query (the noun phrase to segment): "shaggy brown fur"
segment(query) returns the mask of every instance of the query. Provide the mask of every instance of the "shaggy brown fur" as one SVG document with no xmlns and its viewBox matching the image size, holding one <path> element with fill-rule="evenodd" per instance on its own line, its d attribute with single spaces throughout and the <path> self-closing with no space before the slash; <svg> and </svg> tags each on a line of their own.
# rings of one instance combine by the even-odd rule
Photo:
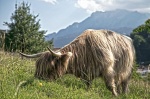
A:
<svg viewBox="0 0 150 99">
<path fill-rule="evenodd" d="M 49 52 L 42 53 L 42 54 L 39 58 L 36 63 L 36 69 L 35 76 L 38 77 L 46 79 L 55 79 L 61 76 L 66 73 L 74 74 L 76 76 L 87 81 L 89 83 L 95 78 L 101 76 L 104 78 L 106 85 L 111 92 L 115 95 L 117 96 L 118 93 L 120 93 L 120 88 L 122 85 L 122 93 L 126 93 L 128 89 L 128 84 L 130 77 L 132 69 L 134 58 L 135 53 L 131 38 L 116 33 L 112 31 L 106 30 L 87 30 L 79 36 L 73 41 L 56 52 L 62 53 L 58 56 L 54 55 Z"/>
</svg>

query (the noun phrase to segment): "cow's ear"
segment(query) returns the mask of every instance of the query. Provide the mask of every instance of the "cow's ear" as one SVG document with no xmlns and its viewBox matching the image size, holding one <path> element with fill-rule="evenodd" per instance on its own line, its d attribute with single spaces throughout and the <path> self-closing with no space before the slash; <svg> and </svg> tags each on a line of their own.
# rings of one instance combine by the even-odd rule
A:
<svg viewBox="0 0 150 99">
<path fill-rule="evenodd" d="M 68 52 L 66 53 L 62 55 L 61 54 L 62 61 L 66 61 L 69 60 L 70 57 L 72 57 L 72 52 Z"/>
<path fill-rule="evenodd" d="M 67 70 L 68 66 L 69 59 L 72 57 L 72 52 L 68 52 L 66 53 L 61 55 L 61 61 L 62 65 L 60 66 L 63 66 L 64 70 Z"/>
<path fill-rule="evenodd" d="M 67 66 L 68 64 L 69 59 L 72 57 L 72 52 L 68 52 L 66 53 L 61 55 L 61 61 L 64 66 Z"/>
</svg>

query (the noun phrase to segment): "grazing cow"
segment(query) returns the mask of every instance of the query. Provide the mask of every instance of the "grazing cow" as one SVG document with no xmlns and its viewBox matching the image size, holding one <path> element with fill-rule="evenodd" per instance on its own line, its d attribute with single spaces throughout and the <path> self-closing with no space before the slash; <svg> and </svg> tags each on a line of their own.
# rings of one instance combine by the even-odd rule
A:
<svg viewBox="0 0 150 99">
<path fill-rule="evenodd" d="M 128 84 L 131 74 L 134 61 L 135 52 L 133 47 L 132 40 L 128 37 L 114 32 L 109 30 L 94 30 L 90 29 L 85 31 L 75 39 L 69 44 L 56 51 L 55 52 L 50 49 L 48 51 L 32 55 L 28 55 L 26 54 L 20 53 L 21 55 L 26 57 L 31 58 L 39 57 L 36 62 L 35 78 L 36 77 L 46 79 L 50 79 L 50 80 L 58 78 L 67 73 L 73 74 L 78 77 L 87 81 L 88 83 L 86 84 L 89 84 L 94 78 L 102 76 L 108 89 L 116 96 L 120 93 L 121 86 L 123 91 L 121 92 L 126 93 L 128 89 Z"/>
</svg>

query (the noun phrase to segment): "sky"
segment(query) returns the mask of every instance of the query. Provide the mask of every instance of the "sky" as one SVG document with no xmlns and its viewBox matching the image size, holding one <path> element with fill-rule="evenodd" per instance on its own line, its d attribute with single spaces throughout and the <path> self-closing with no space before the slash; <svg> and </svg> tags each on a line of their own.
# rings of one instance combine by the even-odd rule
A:
<svg viewBox="0 0 150 99">
<path fill-rule="evenodd" d="M 16 3 L 19 4 L 24 1 L 32 5 L 30 7 L 32 15 L 36 15 L 39 14 L 39 17 L 36 19 L 40 19 L 41 30 L 47 30 L 47 34 L 50 33 L 57 32 L 61 29 L 63 29 L 72 24 L 75 22 L 80 22 L 82 21 L 91 15 L 91 13 L 95 12 L 96 11 L 104 11 L 102 12 L 118 9 L 124 9 L 133 11 L 137 11 L 145 13 L 150 13 L 150 0 L 0 0 L 0 29 L 8 29 L 8 27 L 4 25 L 4 22 L 9 22 L 10 24 L 10 18 L 12 14 L 15 10 L 15 5 Z"/>
</svg>

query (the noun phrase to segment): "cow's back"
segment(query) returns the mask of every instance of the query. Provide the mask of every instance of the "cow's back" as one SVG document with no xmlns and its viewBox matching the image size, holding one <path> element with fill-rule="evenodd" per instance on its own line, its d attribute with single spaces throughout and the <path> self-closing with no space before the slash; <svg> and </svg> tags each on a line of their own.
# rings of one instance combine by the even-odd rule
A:
<svg viewBox="0 0 150 99">
<path fill-rule="evenodd" d="M 123 36 L 112 31 L 106 30 L 91 30 L 91 29 L 85 31 L 73 41 L 69 44 L 60 50 L 63 52 L 69 51 L 73 53 L 73 56 L 70 61 L 68 71 L 71 72 L 77 76 L 82 76 L 82 78 L 92 79 L 104 73 L 106 68 L 109 68 L 109 66 L 113 66 L 114 69 L 119 76 L 119 74 L 121 71 L 123 75 L 128 74 L 126 73 L 131 72 L 131 68 L 133 64 L 133 59 L 132 47 L 131 41 L 126 38 Z M 128 72 L 126 71 L 127 69 L 128 71 Z M 120 79 L 122 78 L 117 78 Z"/>
</svg>

